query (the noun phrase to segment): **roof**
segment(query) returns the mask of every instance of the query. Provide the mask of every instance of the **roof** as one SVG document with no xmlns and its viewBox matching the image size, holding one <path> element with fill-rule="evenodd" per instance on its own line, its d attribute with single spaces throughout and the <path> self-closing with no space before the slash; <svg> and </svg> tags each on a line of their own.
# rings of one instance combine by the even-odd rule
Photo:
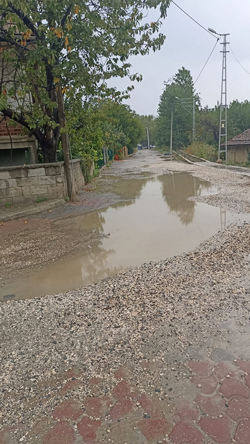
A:
<svg viewBox="0 0 250 444">
<path fill-rule="evenodd" d="M 250 129 L 247 130 L 234 137 L 230 140 L 229 139 L 228 144 L 229 146 L 240 145 L 249 145 L 250 143 Z"/>
</svg>

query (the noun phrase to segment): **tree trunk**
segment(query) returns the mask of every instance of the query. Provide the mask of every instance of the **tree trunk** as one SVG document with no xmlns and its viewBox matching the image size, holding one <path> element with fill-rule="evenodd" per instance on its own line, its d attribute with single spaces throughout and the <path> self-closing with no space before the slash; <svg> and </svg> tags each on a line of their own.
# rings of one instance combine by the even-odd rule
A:
<svg viewBox="0 0 250 444">
<path fill-rule="evenodd" d="M 62 147 L 63 151 L 64 160 L 65 172 L 66 177 L 67 185 L 68 196 L 70 200 L 73 200 L 74 196 L 73 195 L 73 191 L 71 175 L 69 150 L 68 137 L 65 131 L 64 130 L 61 134 Z M 60 124 L 60 128 L 63 129 L 65 128 L 65 119 L 64 104 L 62 91 L 61 87 L 61 83 L 59 83 L 58 86 L 57 97 L 58 109 Z"/>
<path fill-rule="evenodd" d="M 42 142 L 40 142 L 43 156 L 44 160 L 44 163 L 52 163 L 56 162 L 56 149 L 55 142 L 54 140 L 50 141 L 46 140 Z"/>
</svg>

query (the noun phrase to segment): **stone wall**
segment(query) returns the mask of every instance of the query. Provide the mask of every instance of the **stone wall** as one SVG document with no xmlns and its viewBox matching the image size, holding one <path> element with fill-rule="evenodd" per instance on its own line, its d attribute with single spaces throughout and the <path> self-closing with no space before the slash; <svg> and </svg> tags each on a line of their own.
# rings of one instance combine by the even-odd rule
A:
<svg viewBox="0 0 250 444">
<path fill-rule="evenodd" d="M 5 167 L 0 168 L 0 206 L 4 206 L 6 204 L 18 204 L 35 202 L 37 199 L 44 198 L 51 199 L 67 197 L 67 188 L 64 167 L 64 162 L 57 162 L 59 163 L 47 164 L 40 164 L 23 166 Z M 72 171 L 73 189 L 74 193 L 78 193 L 84 186 L 84 179 L 80 164 L 80 160 L 73 160 L 72 165 Z"/>
<path fill-rule="evenodd" d="M 249 145 L 233 146 L 228 146 L 228 161 L 233 163 L 242 164 L 249 162 L 249 154 L 247 153 L 250 153 L 250 143 Z"/>
</svg>

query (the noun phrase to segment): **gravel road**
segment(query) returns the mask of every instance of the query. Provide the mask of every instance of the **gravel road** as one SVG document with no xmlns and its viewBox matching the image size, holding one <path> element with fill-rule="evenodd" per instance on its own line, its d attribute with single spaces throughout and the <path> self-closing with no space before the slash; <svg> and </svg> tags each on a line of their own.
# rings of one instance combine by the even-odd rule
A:
<svg viewBox="0 0 250 444">
<path fill-rule="evenodd" d="M 146 264 L 90 286 L 62 294 L 29 300 L 8 301 L 0 305 L 1 315 L 1 401 L 2 439 L 4 444 L 22 442 L 57 444 L 53 431 L 61 421 L 68 421 L 75 436 L 59 443 L 136 443 L 179 442 L 164 432 L 163 438 L 155 438 L 143 431 L 135 437 L 134 425 L 148 414 L 141 400 L 143 395 L 161 397 L 163 403 L 160 418 L 167 417 L 173 426 L 178 422 L 174 418 L 174 405 L 180 397 L 192 403 L 199 390 L 199 384 L 193 390 L 191 382 L 190 360 L 203 361 L 215 364 L 219 362 L 233 363 L 237 359 L 250 360 L 250 223 L 231 226 L 198 247 L 195 251 L 164 261 Z M 241 213 L 250 213 L 250 178 L 228 171 L 161 161 L 157 154 L 149 152 L 140 154 L 129 160 L 125 168 L 123 162 L 115 163 L 105 175 L 129 175 L 138 170 L 137 157 L 140 161 L 140 173 L 161 174 L 176 171 L 187 171 L 220 187 L 219 194 L 195 199 Z M 110 403 L 111 409 L 108 413 L 98 415 L 88 414 L 88 421 L 99 421 L 97 428 L 88 439 L 73 416 L 56 418 L 55 411 L 64 401 L 74 400 L 86 416 L 86 400 L 93 396 L 93 378 L 99 381 L 97 397 Z M 134 406 L 123 415 L 112 416 L 112 411 L 119 401 L 114 392 L 117 382 L 116 371 L 121 368 L 127 370 L 126 376 L 121 374 L 120 379 L 127 381 L 141 397 L 129 398 Z M 131 431 L 116 432 L 117 420 L 123 424 L 133 424 Z M 208 434 L 205 442 L 227 442 L 217 440 Z M 38 430 L 37 425 L 43 419 L 47 425 Z"/>
</svg>

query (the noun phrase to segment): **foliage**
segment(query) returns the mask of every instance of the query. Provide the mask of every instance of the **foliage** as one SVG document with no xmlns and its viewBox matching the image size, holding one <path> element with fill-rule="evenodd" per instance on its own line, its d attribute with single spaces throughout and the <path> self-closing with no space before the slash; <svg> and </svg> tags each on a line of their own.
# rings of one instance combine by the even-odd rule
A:
<svg viewBox="0 0 250 444">
<path fill-rule="evenodd" d="M 220 112 L 220 108 L 221 107 L 217 106 L 211 109 L 207 107 L 200 110 L 197 114 L 197 139 L 202 142 L 215 146 L 217 149 L 219 142 L 219 132 Z M 250 101 L 245 101 L 241 103 L 237 101 L 233 101 L 233 102 L 229 104 L 228 111 L 228 140 L 250 128 Z"/>
<path fill-rule="evenodd" d="M 177 74 L 171 79 L 165 82 L 165 88 L 161 96 L 158 108 L 157 131 L 157 145 L 162 146 L 169 146 L 171 127 L 171 115 L 173 110 L 173 148 L 176 149 L 188 145 L 192 139 L 192 112 L 189 113 L 183 106 L 181 102 L 182 99 L 190 99 L 195 98 L 197 106 L 199 105 L 200 101 L 199 96 L 195 94 L 193 80 L 190 72 L 184 68 L 178 70 Z"/>
<path fill-rule="evenodd" d="M 148 128 L 149 134 L 149 141 L 150 145 L 156 145 L 157 127 L 157 119 L 152 115 L 141 115 L 139 117 L 143 130 L 140 142 L 142 146 L 147 146 L 148 142 L 147 137 L 147 133 L 146 128 Z"/>
<path fill-rule="evenodd" d="M 195 142 L 190 145 L 190 146 L 186 148 L 186 152 L 200 158 L 203 158 L 210 161 L 216 161 L 218 157 L 218 155 L 216 149 L 212 146 L 208 144 L 199 142 Z"/>
<path fill-rule="evenodd" d="M 106 146 L 108 146 L 108 136 L 106 135 L 112 128 L 113 132 L 113 139 L 116 143 L 115 144 L 121 147 L 126 146 L 131 149 L 135 147 L 139 141 L 143 130 L 140 120 L 139 116 L 127 105 L 117 103 L 113 102 L 108 102 L 103 105 L 102 110 L 107 121 L 104 126 L 105 130 Z"/>
<path fill-rule="evenodd" d="M 135 2 L 128 0 L 117 0 L 113 3 L 109 0 L 79 0 L 77 4 L 69 0 L 11 0 L 2 0 L 0 6 L 0 19 L 1 51 L 3 59 L 0 86 L 0 108 L 3 114 L 11 118 L 25 127 L 36 137 L 41 147 L 45 162 L 55 161 L 61 133 L 59 117 L 58 98 L 59 89 L 77 103 L 99 101 L 108 97 L 115 99 L 128 96 L 131 86 L 123 93 L 107 87 L 107 81 L 113 77 L 121 77 L 128 76 L 131 81 L 141 80 L 141 75 L 131 72 L 131 64 L 127 61 L 130 56 L 147 54 L 151 48 L 155 51 L 161 47 L 165 37 L 159 33 L 161 18 L 165 17 L 170 0 L 147 0 Z M 149 9 L 159 7 L 159 19 L 155 22 L 148 23 L 145 17 Z"/>
</svg>

